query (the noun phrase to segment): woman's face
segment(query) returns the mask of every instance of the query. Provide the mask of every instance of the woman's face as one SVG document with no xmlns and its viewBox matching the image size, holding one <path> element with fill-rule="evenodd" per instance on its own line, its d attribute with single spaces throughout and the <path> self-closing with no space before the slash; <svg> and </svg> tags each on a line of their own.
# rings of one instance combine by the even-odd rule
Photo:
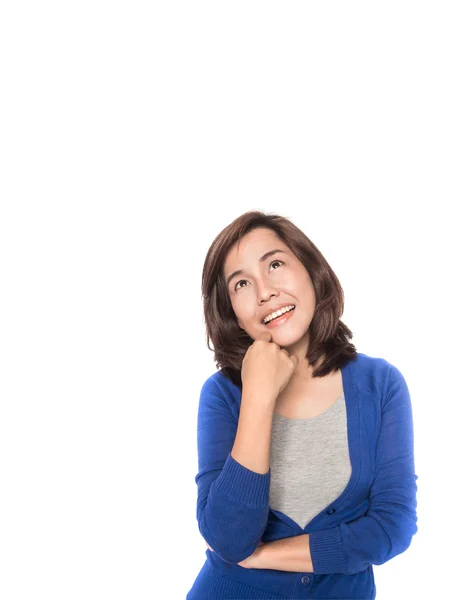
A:
<svg viewBox="0 0 468 600">
<path fill-rule="evenodd" d="M 226 257 L 223 273 L 234 313 L 241 328 L 254 340 L 264 331 L 271 332 L 272 340 L 290 353 L 302 358 L 306 355 L 308 344 L 308 330 L 315 312 L 315 292 L 308 271 L 286 244 L 269 228 L 260 228 L 251 231 L 240 240 L 239 249 L 234 245 Z M 264 325 L 263 318 L 282 305 L 292 305 L 296 307 L 285 321 L 276 325 Z M 272 250 L 282 250 L 260 261 L 261 257 Z M 232 277 L 232 273 L 239 270 L 244 271 Z"/>
</svg>

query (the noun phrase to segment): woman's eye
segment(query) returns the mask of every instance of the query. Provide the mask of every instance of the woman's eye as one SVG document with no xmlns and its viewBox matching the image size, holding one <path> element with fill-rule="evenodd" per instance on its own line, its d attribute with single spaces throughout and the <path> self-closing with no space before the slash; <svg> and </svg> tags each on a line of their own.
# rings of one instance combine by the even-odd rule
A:
<svg viewBox="0 0 468 600">
<path fill-rule="evenodd" d="M 271 264 L 278 263 L 283 264 L 283 262 L 279 260 L 275 260 L 274 262 L 273 260 Z"/>
<path fill-rule="evenodd" d="M 279 263 L 280 265 L 284 264 L 283 261 L 279 260 L 275 260 L 270 263 L 270 266 L 274 264 L 275 263 Z M 236 291 L 238 285 L 243 282 L 246 282 L 246 280 L 239 280 L 236 284 L 235 288 L 233 289 Z M 246 286 L 242 286 L 240 287 L 244 287 Z M 276 270 L 275 268 L 274 270 Z"/>
</svg>

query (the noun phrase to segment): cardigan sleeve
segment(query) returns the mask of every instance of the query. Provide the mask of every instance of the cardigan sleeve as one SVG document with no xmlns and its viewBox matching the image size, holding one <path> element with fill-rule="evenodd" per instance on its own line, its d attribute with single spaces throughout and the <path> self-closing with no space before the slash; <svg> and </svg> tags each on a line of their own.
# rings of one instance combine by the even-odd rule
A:
<svg viewBox="0 0 468 600">
<path fill-rule="evenodd" d="M 200 533 L 213 550 L 227 563 L 239 563 L 254 552 L 260 541 L 267 524 L 269 509 L 269 494 L 271 470 L 264 474 L 260 474 L 249 469 L 237 462 L 230 454 L 236 437 L 238 421 L 230 407 L 228 401 L 215 381 L 210 377 L 203 385 L 200 395 L 197 430 L 198 462 L 198 472 L 195 479 L 198 488 L 196 514 Z"/>
<path fill-rule="evenodd" d="M 369 493 L 369 507 L 366 514 L 356 519 L 325 530 L 310 532 L 309 547 L 315 574 L 347 573 L 354 574 L 365 569 L 370 565 L 380 565 L 406 550 L 409 546 L 413 536 L 417 531 L 416 495 L 417 489 L 414 461 L 414 443 L 412 410 L 410 396 L 406 382 L 400 371 L 391 364 L 387 388 L 382 399 L 381 426 L 377 439 L 375 476 Z"/>
</svg>

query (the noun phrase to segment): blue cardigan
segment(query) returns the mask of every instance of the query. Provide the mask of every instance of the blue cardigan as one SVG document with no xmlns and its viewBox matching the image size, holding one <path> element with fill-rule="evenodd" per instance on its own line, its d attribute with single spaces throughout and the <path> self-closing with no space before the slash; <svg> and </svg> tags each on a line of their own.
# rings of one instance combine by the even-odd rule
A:
<svg viewBox="0 0 468 600">
<path fill-rule="evenodd" d="M 412 407 L 407 385 L 401 372 L 386 360 L 359 353 L 341 369 L 346 404 L 348 436 L 352 475 L 343 492 L 303 528 L 286 515 L 269 507 L 270 470 L 265 474 L 259 474 L 241 465 L 230 454 L 236 434 L 241 402 L 241 389 L 219 371 L 210 376 L 201 387 L 197 434 L 199 470 L 194 480 L 198 487 L 196 515 L 201 535 L 214 551 L 206 550 L 206 560 L 187 596 L 187 600 L 314 598 L 375 598 L 376 591 L 372 566 L 382 564 L 406 550 L 417 530 L 416 497 L 417 487 L 414 460 Z M 309 533 L 309 545 L 314 571 L 310 573 L 245 568 L 237 564 L 252 554 L 261 540 L 267 543 L 275 540 Z"/>
</svg>

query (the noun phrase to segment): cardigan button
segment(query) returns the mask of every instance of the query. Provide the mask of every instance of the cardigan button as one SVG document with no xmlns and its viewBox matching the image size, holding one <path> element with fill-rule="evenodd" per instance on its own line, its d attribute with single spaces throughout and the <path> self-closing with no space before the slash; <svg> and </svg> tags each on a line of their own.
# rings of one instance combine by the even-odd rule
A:
<svg viewBox="0 0 468 600">
<path fill-rule="evenodd" d="M 332 514 L 334 513 L 336 509 L 334 508 L 330 508 L 327 510 L 327 514 L 331 515 Z"/>
<path fill-rule="evenodd" d="M 307 576 L 303 576 L 301 580 L 301 582 L 305 585 L 306 585 L 310 582 L 310 578 Z"/>
</svg>

